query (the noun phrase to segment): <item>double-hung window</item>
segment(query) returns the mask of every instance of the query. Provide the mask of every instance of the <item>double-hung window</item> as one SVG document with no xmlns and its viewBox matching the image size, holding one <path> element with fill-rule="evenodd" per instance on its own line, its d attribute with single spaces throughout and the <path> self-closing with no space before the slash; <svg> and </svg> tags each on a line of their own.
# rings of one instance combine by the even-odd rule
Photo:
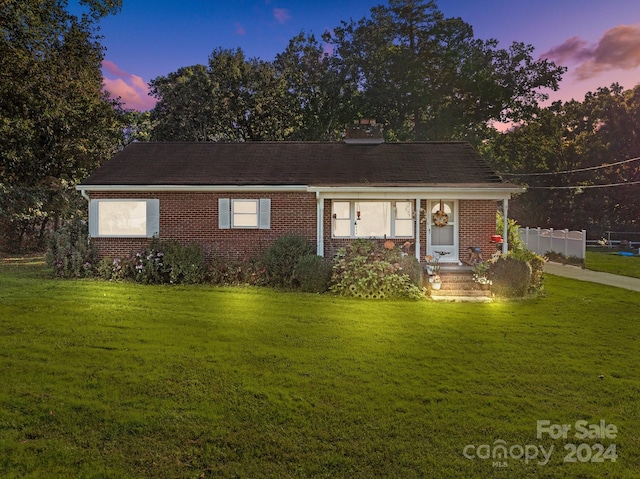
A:
<svg viewBox="0 0 640 479">
<path fill-rule="evenodd" d="M 238 199 L 220 198 L 218 203 L 219 209 L 219 228 L 222 229 L 270 229 L 270 215 L 271 201 L 269 198 L 255 199 Z"/>
<path fill-rule="evenodd" d="M 258 228 L 259 212 L 259 200 L 255 199 L 244 200 L 234 199 L 231 204 L 232 211 L 231 215 L 233 228 Z"/>
<path fill-rule="evenodd" d="M 413 211 L 412 202 L 407 200 L 389 201 L 378 201 L 374 200 L 360 201 L 349 201 L 333 200 L 332 205 L 332 236 L 338 238 L 406 238 L 413 237 Z"/>
</svg>

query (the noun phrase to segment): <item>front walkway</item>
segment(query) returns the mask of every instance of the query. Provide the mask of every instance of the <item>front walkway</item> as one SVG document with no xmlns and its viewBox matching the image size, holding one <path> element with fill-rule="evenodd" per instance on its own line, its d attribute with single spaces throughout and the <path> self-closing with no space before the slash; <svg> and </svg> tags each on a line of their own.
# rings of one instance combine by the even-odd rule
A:
<svg viewBox="0 0 640 479">
<path fill-rule="evenodd" d="M 640 279 L 608 273 L 589 270 L 580 267 L 551 262 L 546 262 L 544 269 L 545 273 L 569 278 L 579 280 L 603 284 L 640 292 Z"/>
</svg>

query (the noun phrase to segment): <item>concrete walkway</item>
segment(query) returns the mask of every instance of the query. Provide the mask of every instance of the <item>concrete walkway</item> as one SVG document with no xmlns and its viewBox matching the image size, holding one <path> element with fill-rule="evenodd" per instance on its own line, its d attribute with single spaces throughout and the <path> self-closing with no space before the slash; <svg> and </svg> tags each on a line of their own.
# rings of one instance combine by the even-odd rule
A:
<svg viewBox="0 0 640 479">
<path fill-rule="evenodd" d="M 546 262 L 544 269 L 545 273 L 569 278 L 578 280 L 604 284 L 626 289 L 640 292 L 640 279 L 607 273 L 593 271 L 574 266 L 551 262 Z"/>
</svg>

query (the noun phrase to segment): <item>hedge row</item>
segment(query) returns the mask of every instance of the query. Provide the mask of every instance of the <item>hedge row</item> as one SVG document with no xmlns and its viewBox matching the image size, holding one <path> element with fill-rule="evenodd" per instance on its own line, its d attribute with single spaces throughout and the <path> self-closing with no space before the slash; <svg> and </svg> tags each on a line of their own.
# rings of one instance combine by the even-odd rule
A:
<svg viewBox="0 0 640 479">
<path fill-rule="evenodd" d="M 97 254 L 87 241 L 88 235 L 86 222 L 73 222 L 53 234 L 49 242 L 46 260 L 57 276 L 69 278 L 98 277 L 107 280 L 128 280 L 148 284 L 182 284 L 211 283 L 221 285 L 238 285 L 242 284 L 266 286 L 282 289 L 318 293 L 326 292 L 330 288 L 335 294 L 371 298 L 397 297 L 422 298 L 420 265 L 415 258 L 403 256 L 399 248 L 383 249 L 373 241 L 359 240 L 341 250 L 333 261 L 317 256 L 314 245 L 299 235 L 287 235 L 277 239 L 262 255 L 241 261 L 214 260 L 208 268 L 202 250 L 196 245 L 185 246 L 172 241 L 153 240 L 149 247 L 124 258 L 103 258 L 97 263 Z"/>
</svg>

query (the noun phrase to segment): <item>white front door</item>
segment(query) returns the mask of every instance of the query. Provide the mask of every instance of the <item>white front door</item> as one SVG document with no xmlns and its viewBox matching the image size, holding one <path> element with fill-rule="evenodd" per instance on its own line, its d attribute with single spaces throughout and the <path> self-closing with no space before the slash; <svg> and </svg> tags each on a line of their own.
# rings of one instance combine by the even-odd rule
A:
<svg viewBox="0 0 640 479">
<path fill-rule="evenodd" d="M 458 221 L 457 200 L 428 200 L 427 237 L 427 254 L 437 257 L 439 256 L 442 263 L 459 262 L 458 253 Z"/>
</svg>

